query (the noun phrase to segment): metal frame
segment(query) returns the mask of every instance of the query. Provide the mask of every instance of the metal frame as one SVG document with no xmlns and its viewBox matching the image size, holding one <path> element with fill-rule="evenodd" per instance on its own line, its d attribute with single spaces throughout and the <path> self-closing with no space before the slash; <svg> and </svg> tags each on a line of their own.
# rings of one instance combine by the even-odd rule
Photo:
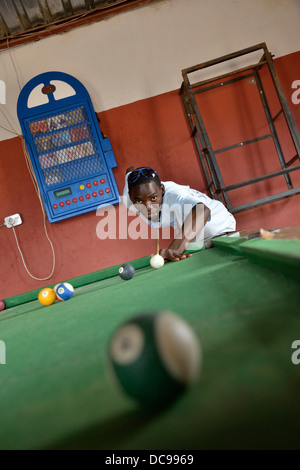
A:
<svg viewBox="0 0 300 470">
<path fill-rule="evenodd" d="M 207 188 L 212 198 L 221 200 L 232 214 L 247 210 L 285 198 L 293 196 L 300 193 L 300 187 L 294 188 L 290 176 L 291 172 L 300 170 L 300 164 L 290 166 L 295 162 L 300 160 L 300 136 L 282 89 L 274 67 L 272 56 L 265 43 L 263 43 L 182 70 L 183 81 L 180 89 L 180 93 L 192 132 L 191 136 L 193 137 L 200 158 L 200 162 L 207 182 Z M 213 149 L 195 97 L 196 94 L 245 79 L 254 78 L 259 92 L 270 130 L 268 134 L 216 150 Z M 272 138 L 275 146 L 282 170 L 271 173 L 230 185 L 225 186 L 216 158 L 216 154 L 261 141 L 268 138 Z M 287 186 L 287 191 L 282 192 L 238 206 L 233 207 L 228 194 L 229 191 L 279 176 L 284 176 Z M 258 63 L 218 76 L 192 84 L 189 79 L 189 74 L 260 50 L 264 52 Z M 286 163 L 274 124 L 277 118 L 283 114 L 297 154 Z M 261 67 L 268 67 L 281 108 L 276 116 L 272 117 L 259 73 Z"/>
</svg>

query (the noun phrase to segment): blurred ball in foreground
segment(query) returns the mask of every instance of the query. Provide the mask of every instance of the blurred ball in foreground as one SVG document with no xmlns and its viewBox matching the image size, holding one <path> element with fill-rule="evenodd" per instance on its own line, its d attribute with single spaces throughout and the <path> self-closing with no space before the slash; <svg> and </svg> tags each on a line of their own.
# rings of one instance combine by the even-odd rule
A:
<svg viewBox="0 0 300 470">
<path fill-rule="evenodd" d="M 109 343 L 109 360 L 118 382 L 127 395 L 144 405 L 155 406 L 164 406 L 170 403 L 181 393 L 198 377 L 201 361 L 201 349 L 199 341 L 190 325 L 178 315 L 169 311 L 160 311 L 141 314 L 132 318 L 119 327 L 112 336 Z"/>
</svg>

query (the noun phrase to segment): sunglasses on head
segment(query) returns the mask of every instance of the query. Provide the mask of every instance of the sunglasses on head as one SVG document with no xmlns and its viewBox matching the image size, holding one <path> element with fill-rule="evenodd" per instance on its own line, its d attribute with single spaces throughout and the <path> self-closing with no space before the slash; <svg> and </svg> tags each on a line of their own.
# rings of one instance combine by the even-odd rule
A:
<svg viewBox="0 0 300 470">
<path fill-rule="evenodd" d="M 143 176 L 146 178 L 150 179 L 154 179 L 157 175 L 157 173 L 151 168 L 147 167 L 143 167 L 132 171 L 128 176 L 128 183 L 134 183 L 141 177 L 139 176 Z"/>
</svg>

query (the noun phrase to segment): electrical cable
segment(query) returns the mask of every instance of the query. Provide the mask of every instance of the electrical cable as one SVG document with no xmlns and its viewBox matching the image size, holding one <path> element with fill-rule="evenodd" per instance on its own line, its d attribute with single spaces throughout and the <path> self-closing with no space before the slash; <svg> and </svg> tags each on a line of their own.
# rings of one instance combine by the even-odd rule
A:
<svg viewBox="0 0 300 470">
<path fill-rule="evenodd" d="M 12 56 L 9 44 L 9 39 L 7 36 L 7 49 L 9 53 L 10 58 L 15 71 L 16 76 L 20 92 L 22 88 L 22 87 L 20 83 L 19 76 L 19 75 L 17 71 L 15 63 L 12 57 Z"/>
<path fill-rule="evenodd" d="M 50 275 L 44 278 L 38 278 L 32 275 L 29 271 L 27 267 L 24 259 L 23 254 L 19 245 L 18 239 L 16 233 L 14 226 L 12 224 L 12 227 L 16 242 L 22 261 L 25 269 L 29 276 L 36 280 L 41 281 L 43 281 L 49 279 L 53 274 L 55 266 L 55 256 L 54 249 L 52 243 L 48 237 L 47 235 L 47 237 L 51 245 L 53 256 L 53 266 L 52 271 Z"/>
<path fill-rule="evenodd" d="M 26 271 L 33 279 L 41 281 L 49 279 L 53 274 L 55 267 L 55 253 L 54 249 L 53 244 L 49 236 L 46 225 L 46 215 L 41 196 L 34 172 L 28 152 L 26 146 L 23 135 L 22 138 L 21 136 L 22 142 L 23 150 L 27 167 L 30 175 L 39 200 L 43 216 L 43 222 L 45 234 L 48 240 L 51 247 L 53 260 L 52 270 L 49 276 L 42 278 L 38 278 L 32 275 L 27 268 L 21 249 L 20 249 L 15 230 L 14 231 L 14 226 L 12 227 L 19 251 Z"/>
<path fill-rule="evenodd" d="M 11 129 L 12 130 L 8 129 L 1 125 L 0 127 L 5 130 L 17 136 L 18 136 L 22 135 L 17 131 L 12 123 L 9 119 L 8 117 L 2 109 L 0 106 L 0 111 L 9 125 Z M 18 85 L 21 92 L 21 87 L 19 78 L 17 70 L 11 53 L 8 39 L 7 37 L 7 49 L 13 66 L 17 79 Z"/>
<path fill-rule="evenodd" d="M 15 229 L 13 225 L 12 226 L 13 231 L 17 246 L 19 252 L 25 269 L 29 276 L 36 280 L 41 281 L 47 280 L 53 275 L 55 268 L 56 261 L 55 258 L 55 253 L 54 249 L 53 244 L 49 236 L 46 225 L 46 215 L 37 181 L 35 175 L 32 165 L 30 157 L 28 153 L 24 138 L 24 136 L 16 131 L 6 115 L 0 107 L 0 110 L 3 115 L 13 131 L 9 131 L 17 136 L 21 137 L 23 151 L 27 168 L 29 172 L 31 179 L 39 200 L 43 216 L 43 220 L 44 230 L 52 251 L 53 264 L 52 265 L 52 270 L 49 276 L 42 278 L 38 278 L 32 275 L 29 271 L 26 265 L 22 251 L 20 247 Z M 16 74 L 19 87 L 21 91 L 20 81 L 18 75 L 17 69 L 10 51 L 8 40 L 7 37 L 7 45 L 12 63 Z M 1 227 L 6 224 L 2 224 Z M 5 128 L 1 126 L 0 127 Z"/>
<path fill-rule="evenodd" d="M 0 126 L 3 129 L 17 136 L 18 136 L 22 135 L 20 134 L 15 130 L 13 125 L 12 124 L 9 120 L 5 113 L 3 111 L 1 107 L 0 108 L 0 112 L 1 112 L 8 123 L 12 130 L 10 130 L 4 127 L 5 126 Z"/>
</svg>

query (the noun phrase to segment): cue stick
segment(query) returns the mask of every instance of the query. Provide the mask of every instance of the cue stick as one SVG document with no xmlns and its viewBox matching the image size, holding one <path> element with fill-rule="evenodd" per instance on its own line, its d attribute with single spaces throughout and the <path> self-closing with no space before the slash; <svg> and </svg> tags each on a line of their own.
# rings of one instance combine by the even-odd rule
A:
<svg viewBox="0 0 300 470">
<path fill-rule="evenodd" d="M 157 228 L 156 231 L 156 254 L 159 255 L 159 228 Z"/>
</svg>

